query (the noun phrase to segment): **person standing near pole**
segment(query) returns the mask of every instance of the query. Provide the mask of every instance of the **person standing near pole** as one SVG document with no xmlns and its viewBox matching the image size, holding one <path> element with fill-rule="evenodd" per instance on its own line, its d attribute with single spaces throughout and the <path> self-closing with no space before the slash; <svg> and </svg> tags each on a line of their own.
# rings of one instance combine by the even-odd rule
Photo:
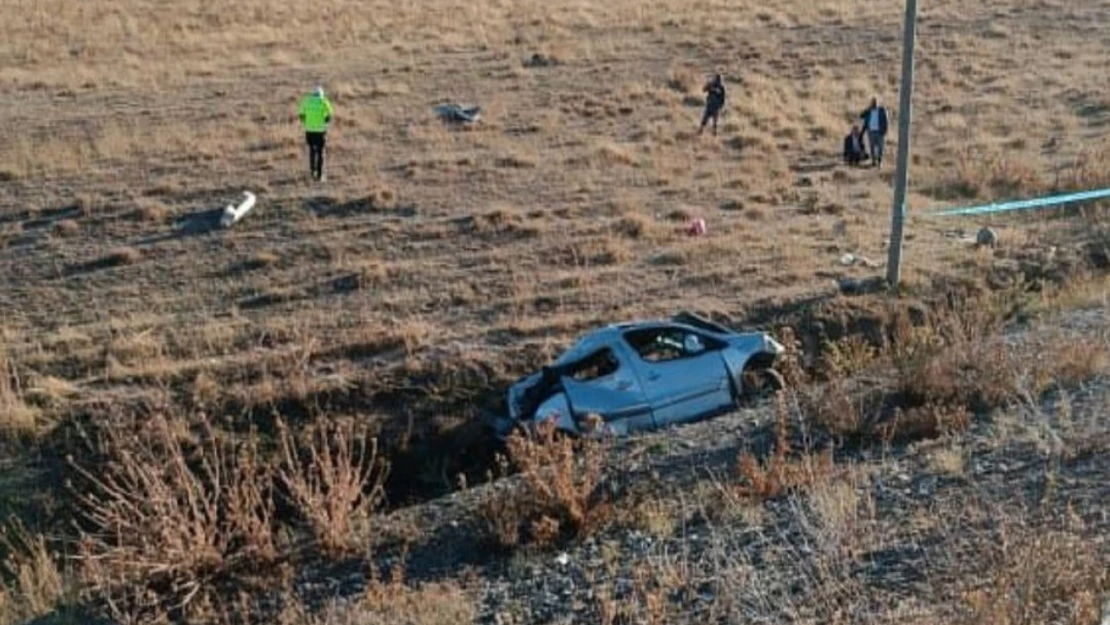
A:
<svg viewBox="0 0 1110 625">
<path fill-rule="evenodd" d="M 878 98 L 873 98 L 869 107 L 860 116 L 863 122 L 863 126 L 867 134 L 868 142 L 873 167 L 881 167 L 885 145 L 885 138 L 888 130 L 889 122 L 886 108 L 880 104 Z"/>
<path fill-rule="evenodd" d="M 306 140 L 309 150 L 309 161 L 311 174 L 314 180 L 321 181 L 326 180 L 324 169 L 324 159 L 327 131 L 333 116 L 333 107 L 330 101 L 326 96 L 322 87 L 317 87 L 314 92 L 304 97 L 300 104 L 298 114 L 305 131 Z"/>
</svg>

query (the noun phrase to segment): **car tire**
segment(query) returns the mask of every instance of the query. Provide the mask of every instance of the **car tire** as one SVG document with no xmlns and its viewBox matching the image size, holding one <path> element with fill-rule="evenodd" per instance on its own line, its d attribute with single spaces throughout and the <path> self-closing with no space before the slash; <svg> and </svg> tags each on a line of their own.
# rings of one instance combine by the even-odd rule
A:
<svg viewBox="0 0 1110 625">
<path fill-rule="evenodd" d="M 741 377 L 741 390 L 737 401 L 742 404 L 754 404 L 785 389 L 785 381 L 781 373 L 770 367 L 746 368 Z"/>
</svg>

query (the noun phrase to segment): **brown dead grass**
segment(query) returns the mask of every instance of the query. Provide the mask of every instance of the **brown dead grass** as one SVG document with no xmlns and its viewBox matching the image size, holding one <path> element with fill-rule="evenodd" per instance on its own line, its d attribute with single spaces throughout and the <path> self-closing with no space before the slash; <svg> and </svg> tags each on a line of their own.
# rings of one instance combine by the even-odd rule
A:
<svg viewBox="0 0 1110 625">
<path fill-rule="evenodd" d="M 1110 591 L 1110 573 L 1101 558 L 1090 549 L 1090 545 L 1068 529 L 1052 528 L 1047 531 L 1032 531 L 1005 523 L 993 553 L 984 554 L 988 575 L 982 584 L 966 593 L 965 598 L 971 613 L 970 622 L 976 625 L 1031 625 L 1053 621 L 1062 617 L 1073 623 L 1096 623 L 1107 618 L 1102 609 L 1106 591 Z"/>
<path fill-rule="evenodd" d="M 34 432 L 38 424 L 38 411 L 27 402 L 23 380 L 19 371 L 9 358 L 4 344 L 0 342 L 0 413 L 3 417 L 0 421 L 0 430 L 8 436 L 18 436 Z M 0 328 L 0 341 L 3 340 L 5 332 Z"/>
<path fill-rule="evenodd" d="M 0 540 L 0 547 L 8 554 L 0 566 L 5 580 L 0 586 L 0 623 L 13 625 L 32 621 L 53 611 L 65 597 L 67 590 L 66 583 L 59 565 L 57 555 L 53 553 L 45 538 L 28 530 L 21 520 L 16 519 L 6 527 Z"/>
<path fill-rule="evenodd" d="M 85 484 L 75 485 L 75 495 L 81 507 L 86 528 L 80 532 L 78 557 L 83 590 L 101 601 L 117 617 L 152 614 L 183 607 L 210 588 L 215 579 L 241 567 L 257 566 L 277 557 L 277 547 L 271 525 L 272 495 L 270 472 L 258 455 L 257 440 L 252 437 L 229 449 L 217 438 L 215 429 L 206 418 L 199 421 L 198 439 L 194 442 L 189 432 L 160 415 L 142 423 L 117 423 L 104 428 L 101 451 L 111 458 L 103 468 L 93 471 L 79 465 L 75 467 Z"/>
<path fill-rule="evenodd" d="M 804 489 L 817 483 L 833 478 L 836 471 L 831 448 L 816 453 L 804 449 L 800 457 L 792 457 L 788 423 L 790 416 L 786 397 L 780 392 L 775 399 L 775 438 L 771 452 L 767 458 L 761 461 L 747 452 L 742 452 L 737 458 L 737 470 L 741 479 L 738 489 L 741 495 L 759 500 L 775 499 L 799 489 Z"/>
<path fill-rule="evenodd" d="M 889 172 L 844 169 L 837 162 L 838 139 L 873 92 L 894 104 L 898 53 L 882 32 L 897 37 L 901 10 L 887 5 L 850 6 L 842 0 L 785 3 L 599 2 L 576 0 L 423 4 L 344 0 L 320 7 L 275 0 L 154 2 L 41 0 L 13 2 L 0 25 L 0 105 L 11 117 L 0 131 L 0 262 L 9 288 L 0 292 L 0 307 L 14 314 L 0 365 L 0 410 L 18 431 L 71 420 L 106 404 L 121 412 L 166 402 L 169 414 L 293 411 L 334 396 L 329 418 L 358 417 L 370 402 L 407 443 L 467 423 L 482 392 L 540 364 L 581 330 L 602 323 L 699 307 L 739 318 L 758 300 L 789 300 L 866 272 L 836 263 L 846 251 L 881 259 L 889 220 Z M 1106 185 L 1105 92 L 1074 92 L 1106 51 L 1077 28 L 1101 26 L 1104 14 L 1057 0 L 1031 7 L 1009 0 L 976 4 L 942 0 L 930 4 L 917 94 L 911 215 L 940 202 L 976 201 Z M 1089 344 L 1050 341 L 1044 364 L 1014 358 L 960 313 L 962 321 L 932 320 L 922 335 L 906 333 L 889 345 L 837 344 L 824 358 L 831 381 L 815 399 L 814 420 L 835 435 L 887 439 L 960 429 L 971 411 L 1080 381 L 1105 367 L 1105 355 Z M 508 542 L 593 531 L 599 468 L 571 474 L 565 455 L 520 447 L 523 465 L 566 474 L 559 490 L 533 483 L 506 497 L 527 507 L 492 513 Z M 166 560 L 186 580 L 199 557 L 219 568 L 238 557 L 203 515 L 163 509 L 180 526 L 146 547 L 102 527 L 87 530 L 104 557 L 105 578 L 136 574 L 129 556 Z M 109 440 L 143 468 L 116 466 L 94 477 L 144 489 L 181 489 L 208 503 L 223 491 L 206 484 L 189 445 L 134 451 L 121 434 Z M 979 281 L 995 260 L 982 253 L 974 261 L 945 231 L 982 225 L 913 218 L 907 249 L 907 282 L 955 272 Z M 296 97 L 321 82 L 339 106 L 326 188 L 304 182 L 302 138 L 290 119 Z M 366 511 L 356 493 L 366 473 L 334 464 L 339 513 L 315 506 L 303 516 L 325 543 L 338 542 Z M 790 490 L 811 469 L 780 445 L 767 463 L 748 462 L 748 480 L 769 494 Z M 731 93 L 719 139 L 695 136 L 701 85 L 713 70 L 724 71 Z M 184 227 L 245 189 L 259 190 L 260 207 L 230 233 Z M 444 98 L 481 103 L 486 120 L 466 133 L 444 128 L 429 113 Z M 1058 222 L 1015 220 L 1011 238 L 1044 247 L 1070 236 Z M 895 385 L 876 394 L 846 380 L 879 369 L 897 374 Z M 96 503 L 120 516 L 137 495 L 119 492 Z M 190 459 L 190 469 L 164 475 L 152 467 L 179 453 Z M 695 215 L 709 223 L 708 236 L 689 239 L 680 228 Z M 900 397 L 902 413 L 874 418 L 891 396 Z M 315 502 L 328 490 L 320 480 L 303 490 Z M 175 563 L 192 531 L 199 547 Z M 663 594 L 654 585 L 642 593 L 644 603 Z M 132 527 L 155 520 L 127 517 Z"/>
<path fill-rule="evenodd" d="M 408 625 L 450 625 L 474 622 L 478 612 L 474 600 L 455 582 L 409 583 L 396 571 L 389 579 L 370 581 L 362 595 L 347 600 L 329 602 L 317 610 L 312 609 L 294 595 L 286 595 L 283 599 L 283 608 L 276 621 L 281 625 L 361 625 L 365 623 L 404 623 Z M 237 615 L 242 622 L 251 622 L 249 608 L 242 610 L 247 614 Z"/>
<path fill-rule="evenodd" d="M 877 346 L 857 334 L 825 346 L 820 365 L 822 376 L 829 381 L 804 392 L 802 400 L 814 426 L 840 440 L 891 442 L 931 438 L 962 430 L 972 423 L 972 415 L 1014 404 L 1034 403 L 1048 391 L 1072 388 L 1110 372 L 1110 359 L 1101 340 L 1077 341 L 1074 337 L 1048 331 L 1032 344 L 1016 344 L 1004 335 L 1008 316 L 1014 312 L 1011 293 L 990 294 L 932 310 L 921 325 L 914 325 L 904 311 L 895 309 L 888 331 L 890 339 Z M 788 377 L 804 386 L 812 379 L 792 355 L 786 368 Z M 878 376 L 893 380 L 880 386 L 861 385 L 857 379 Z M 797 350 L 796 341 L 787 338 L 792 350 Z"/>
</svg>

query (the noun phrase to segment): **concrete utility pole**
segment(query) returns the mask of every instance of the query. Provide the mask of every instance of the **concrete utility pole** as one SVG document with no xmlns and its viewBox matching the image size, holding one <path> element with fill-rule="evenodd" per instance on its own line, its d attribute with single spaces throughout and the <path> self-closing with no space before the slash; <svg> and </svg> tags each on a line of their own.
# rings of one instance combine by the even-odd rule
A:
<svg viewBox="0 0 1110 625">
<path fill-rule="evenodd" d="M 917 4 L 916 0 L 906 0 L 904 25 L 903 54 L 900 93 L 898 146 L 888 263 L 887 280 L 891 287 L 897 287 L 900 281 L 906 196 L 907 191 L 910 150 L 910 136 L 912 105 L 912 93 L 914 77 L 914 53 L 916 30 Z"/>
</svg>

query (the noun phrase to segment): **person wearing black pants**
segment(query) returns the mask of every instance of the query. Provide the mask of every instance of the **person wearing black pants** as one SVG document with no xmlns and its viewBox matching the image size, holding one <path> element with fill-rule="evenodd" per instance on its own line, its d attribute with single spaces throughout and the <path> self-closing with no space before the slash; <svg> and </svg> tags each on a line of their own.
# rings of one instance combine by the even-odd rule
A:
<svg viewBox="0 0 1110 625">
<path fill-rule="evenodd" d="M 322 132 L 318 131 L 314 132 L 309 131 L 305 133 L 309 151 L 310 171 L 314 179 L 319 180 L 324 180 L 324 159 L 327 137 L 326 131 Z"/>
<path fill-rule="evenodd" d="M 334 113 L 333 107 L 330 101 L 326 96 L 322 87 L 318 87 L 313 93 L 308 95 L 302 100 L 299 110 L 299 116 L 304 126 L 306 139 L 309 149 L 310 168 L 313 179 L 320 181 L 325 180 L 324 167 L 324 156 L 326 149 L 326 134 Z"/>
</svg>

